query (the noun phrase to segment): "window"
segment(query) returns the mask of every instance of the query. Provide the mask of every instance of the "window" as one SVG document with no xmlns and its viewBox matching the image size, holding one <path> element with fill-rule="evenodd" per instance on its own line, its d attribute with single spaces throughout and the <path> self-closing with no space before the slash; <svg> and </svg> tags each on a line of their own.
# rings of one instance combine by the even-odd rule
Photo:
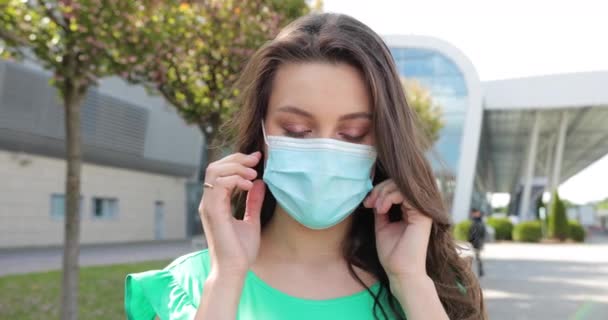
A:
<svg viewBox="0 0 608 320">
<path fill-rule="evenodd" d="M 112 218 L 117 217 L 118 213 L 118 200 L 115 198 L 99 198 L 95 197 L 92 202 L 93 216 L 95 218 Z"/>
<path fill-rule="evenodd" d="M 50 214 L 52 218 L 61 219 L 65 218 L 64 217 L 66 208 L 65 203 L 65 198 L 64 194 L 52 194 L 50 200 L 51 201 L 50 206 Z M 80 196 L 80 201 L 79 205 L 80 209 L 80 213 L 82 214 L 83 208 L 82 196 Z"/>
</svg>

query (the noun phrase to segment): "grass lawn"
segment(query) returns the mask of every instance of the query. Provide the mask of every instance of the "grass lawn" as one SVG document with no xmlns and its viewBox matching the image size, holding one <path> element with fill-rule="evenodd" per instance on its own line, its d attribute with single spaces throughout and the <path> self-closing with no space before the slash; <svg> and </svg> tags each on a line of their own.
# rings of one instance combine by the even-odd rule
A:
<svg viewBox="0 0 608 320">
<path fill-rule="evenodd" d="M 0 277 L 0 319 L 38 320 L 43 319 L 59 319 L 60 313 L 61 285 L 61 271 L 53 271 L 49 272 L 24 274 Z M 80 273 L 79 312 L 79 319 L 112 319 L 126 319 L 123 304 L 124 298 L 124 281 L 126 274 L 153 269 L 162 269 L 171 261 L 155 261 L 140 263 L 93 267 L 82 267 Z"/>
</svg>

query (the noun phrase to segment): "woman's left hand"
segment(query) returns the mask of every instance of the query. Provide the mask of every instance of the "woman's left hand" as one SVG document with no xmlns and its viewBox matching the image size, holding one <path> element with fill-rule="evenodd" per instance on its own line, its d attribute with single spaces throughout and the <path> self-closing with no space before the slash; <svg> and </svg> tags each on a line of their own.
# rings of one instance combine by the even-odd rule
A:
<svg viewBox="0 0 608 320">
<path fill-rule="evenodd" d="M 380 261 L 390 279 L 399 279 L 411 277 L 427 276 L 426 269 L 426 262 L 427 250 L 432 224 L 432 219 L 424 215 L 407 204 L 403 195 L 393 180 L 389 179 L 375 186 L 369 196 L 364 200 L 363 206 L 374 209 L 376 245 Z M 388 211 L 395 204 L 400 206 L 403 220 L 390 223 Z"/>
</svg>

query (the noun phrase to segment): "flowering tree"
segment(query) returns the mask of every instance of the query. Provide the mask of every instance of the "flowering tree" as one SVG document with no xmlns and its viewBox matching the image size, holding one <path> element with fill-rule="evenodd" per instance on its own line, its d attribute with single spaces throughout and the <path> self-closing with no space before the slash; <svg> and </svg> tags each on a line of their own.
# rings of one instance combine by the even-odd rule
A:
<svg viewBox="0 0 608 320">
<path fill-rule="evenodd" d="M 413 79 L 402 79 L 402 85 L 404 88 L 406 94 L 408 105 L 413 109 L 417 116 L 420 125 L 431 146 L 439 138 L 439 134 L 444 125 L 442 118 L 442 107 L 434 101 L 429 91 L 425 88 L 417 81 Z"/>
<path fill-rule="evenodd" d="M 156 11 L 144 24 L 142 39 L 154 39 L 155 49 L 150 50 L 134 43 L 133 47 L 143 49 L 143 53 L 135 55 L 141 57 L 148 53 L 147 63 L 141 64 L 124 74 L 125 78 L 134 83 L 142 83 L 157 89 L 175 108 L 186 121 L 197 125 L 205 137 L 207 159 L 217 159 L 221 152 L 218 147 L 224 139 L 218 134 L 220 126 L 227 120 L 233 117 L 238 108 L 234 98 L 240 93 L 232 87 L 249 57 L 265 42 L 273 38 L 283 25 L 310 11 L 305 0 L 282 0 L 218 1 L 208 0 L 206 1 L 194 1 Z M 201 180 L 203 171 L 201 165 L 200 176 Z"/>
<path fill-rule="evenodd" d="M 129 47 L 130 41 L 140 33 L 142 17 L 150 16 L 148 11 L 155 9 L 158 1 L 88 0 L 0 0 L 0 56 L 13 59 L 23 58 L 33 60 L 53 73 L 52 85 L 56 88 L 63 103 L 65 118 L 66 159 L 67 165 L 65 192 L 66 204 L 62 291 L 62 319 L 77 319 L 77 313 L 79 237 L 80 233 L 79 202 L 81 167 L 82 160 L 80 115 L 82 104 L 89 88 L 96 83 L 97 79 L 127 71 L 144 61 L 138 57 L 131 55 L 131 51 L 141 53 L 147 48 L 152 48 L 144 43 L 138 48 Z"/>
</svg>

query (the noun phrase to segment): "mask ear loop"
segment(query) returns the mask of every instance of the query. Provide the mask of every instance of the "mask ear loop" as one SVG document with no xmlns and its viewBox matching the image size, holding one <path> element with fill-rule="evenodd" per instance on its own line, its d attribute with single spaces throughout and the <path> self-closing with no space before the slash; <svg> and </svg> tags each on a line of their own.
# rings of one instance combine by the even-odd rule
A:
<svg viewBox="0 0 608 320">
<path fill-rule="evenodd" d="M 263 138 L 266 145 L 269 146 L 269 145 L 266 134 L 265 130 L 264 121 L 263 119 L 261 122 L 261 126 L 263 134 Z"/>
<path fill-rule="evenodd" d="M 265 129 L 264 121 L 262 118 L 261 123 L 261 125 L 263 136 L 264 141 L 267 147 L 268 152 L 270 152 L 270 146 L 268 142 Z M 262 160 L 263 162 L 263 167 L 265 173 L 266 167 L 266 160 L 265 162 L 263 158 Z"/>
</svg>

